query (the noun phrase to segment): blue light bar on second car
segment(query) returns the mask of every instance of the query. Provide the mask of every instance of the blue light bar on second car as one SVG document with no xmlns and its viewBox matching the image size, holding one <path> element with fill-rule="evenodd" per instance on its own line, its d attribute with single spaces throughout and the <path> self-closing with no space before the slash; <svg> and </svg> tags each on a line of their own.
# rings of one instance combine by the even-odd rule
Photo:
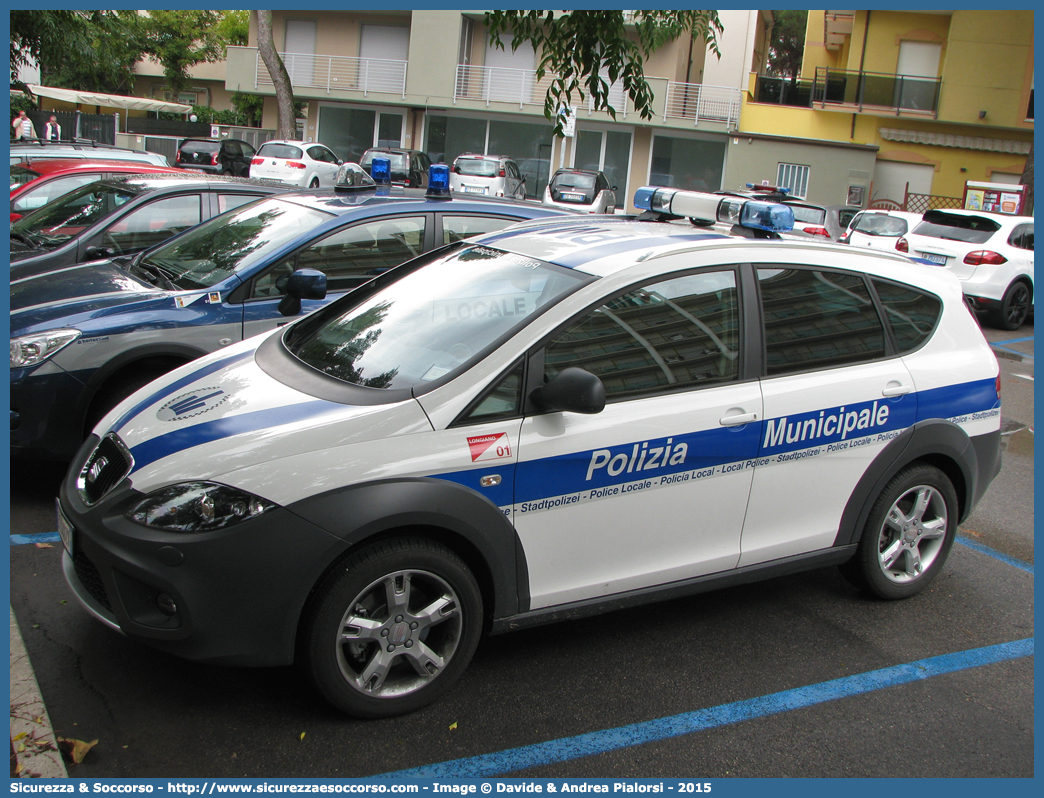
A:
<svg viewBox="0 0 1044 798">
<path fill-rule="evenodd" d="M 391 176 L 390 159 L 382 157 L 376 157 L 372 159 L 370 174 L 375 183 L 379 185 L 385 185 L 390 184 L 392 180 Z"/>
<path fill-rule="evenodd" d="M 794 217 L 792 208 L 784 204 L 703 192 L 688 191 L 651 186 L 645 186 L 636 191 L 634 205 L 640 209 L 710 222 L 720 222 L 774 232 L 786 232 L 793 229 Z"/>
<path fill-rule="evenodd" d="M 430 198 L 451 198 L 449 171 L 449 166 L 445 164 L 432 164 L 429 168 L 428 188 L 426 196 Z"/>
</svg>

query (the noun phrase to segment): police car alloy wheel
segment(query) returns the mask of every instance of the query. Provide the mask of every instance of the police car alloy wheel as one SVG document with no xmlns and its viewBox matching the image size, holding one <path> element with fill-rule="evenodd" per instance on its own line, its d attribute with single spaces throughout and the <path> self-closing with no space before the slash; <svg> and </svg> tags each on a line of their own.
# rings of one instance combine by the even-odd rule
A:
<svg viewBox="0 0 1044 798">
<path fill-rule="evenodd" d="M 958 501 L 951 481 L 940 469 L 927 465 L 918 465 L 904 470 L 894 477 L 881 493 L 872 510 L 863 534 L 858 553 L 841 571 L 852 581 L 882 599 L 901 599 L 911 596 L 926 587 L 942 568 L 954 541 L 958 511 Z"/>
<path fill-rule="evenodd" d="M 305 658 L 314 683 L 332 705 L 358 717 L 384 717 L 413 711 L 435 700 L 459 679 L 477 647 L 482 623 L 482 598 L 474 578 L 462 560 L 439 544 L 421 537 L 386 540 L 361 550 L 331 574 L 317 592 L 307 621 Z"/>
</svg>

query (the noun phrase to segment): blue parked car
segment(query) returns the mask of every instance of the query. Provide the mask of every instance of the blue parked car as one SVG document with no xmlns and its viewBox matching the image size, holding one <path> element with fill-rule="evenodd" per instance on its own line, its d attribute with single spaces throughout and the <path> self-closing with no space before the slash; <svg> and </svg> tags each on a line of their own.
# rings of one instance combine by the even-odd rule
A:
<svg viewBox="0 0 1044 798">
<path fill-rule="evenodd" d="M 11 281 L 11 443 L 13 456 L 63 460 L 71 458 L 95 423 L 113 406 L 153 379 L 195 358 L 274 327 L 301 312 L 309 312 L 384 271 L 432 249 L 524 220 L 563 214 L 561 210 L 512 201 L 462 199 L 420 191 L 374 187 L 368 176 L 348 172 L 347 183 L 364 179 L 369 185 L 273 195 L 227 212 L 135 256 L 96 261 L 55 272 Z"/>
</svg>

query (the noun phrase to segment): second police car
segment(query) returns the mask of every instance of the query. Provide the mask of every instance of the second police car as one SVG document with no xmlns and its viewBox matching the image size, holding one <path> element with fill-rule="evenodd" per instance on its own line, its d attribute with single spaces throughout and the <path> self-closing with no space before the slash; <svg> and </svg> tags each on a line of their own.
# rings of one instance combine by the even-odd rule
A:
<svg viewBox="0 0 1044 798">
<path fill-rule="evenodd" d="M 894 600 L 916 594 L 940 572 L 958 528 L 1000 469 L 999 367 L 951 276 L 896 256 L 836 246 L 723 237 L 682 224 L 602 218 L 531 221 L 417 258 L 297 322 L 190 364 L 139 391 L 104 418 L 78 454 L 60 492 L 65 578 L 88 613 L 134 638 L 187 658 L 250 665 L 286 665 L 299 653 L 320 691 L 336 708 L 360 716 L 386 716 L 417 709 L 449 689 L 463 673 L 483 631 L 498 632 L 835 563 L 873 595 Z M 768 229 L 788 226 L 791 213 L 782 205 L 648 187 L 635 200 L 650 218 L 696 217 Z"/>
</svg>

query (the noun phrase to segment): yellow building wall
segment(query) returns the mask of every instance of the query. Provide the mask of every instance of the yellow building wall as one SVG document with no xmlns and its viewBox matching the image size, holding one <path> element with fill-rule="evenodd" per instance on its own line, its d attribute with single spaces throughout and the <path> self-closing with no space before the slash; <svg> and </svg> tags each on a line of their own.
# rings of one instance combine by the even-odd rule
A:
<svg viewBox="0 0 1044 798">
<path fill-rule="evenodd" d="M 942 54 L 940 60 L 940 70 L 944 69 L 947 62 L 947 42 L 951 18 L 945 15 L 923 14 L 882 10 L 870 11 L 870 27 L 862 71 L 895 74 L 898 66 L 899 45 L 901 41 L 936 42 L 942 44 Z M 857 31 L 861 31 L 866 22 L 867 11 L 857 15 L 853 39 L 860 38 L 859 46 L 853 46 L 849 52 L 847 69 L 858 71 L 862 57 L 861 37 L 857 36 Z"/>
<path fill-rule="evenodd" d="M 949 34 L 951 57 L 947 59 L 943 73 L 943 90 L 940 98 L 939 119 L 986 127 L 1024 127 L 1030 75 L 1032 68 L 1034 11 L 1007 11 L 1003 13 L 967 10 L 954 12 Z M 986 111 L 986 117 L 979 119 L 979 111 Z"/>
<path fill-rule="evenodd" d="M 739 127 L 740 131 L 807 139 L 816 139 L 864 144 L 877 144 L 877 121 L 875 117 L 864 115 L 856 115 L 855 134 L 852 136 L 852 114 L 830 113 L 812 109 L 745 102 L 742 107 Z"/>
</svg>

